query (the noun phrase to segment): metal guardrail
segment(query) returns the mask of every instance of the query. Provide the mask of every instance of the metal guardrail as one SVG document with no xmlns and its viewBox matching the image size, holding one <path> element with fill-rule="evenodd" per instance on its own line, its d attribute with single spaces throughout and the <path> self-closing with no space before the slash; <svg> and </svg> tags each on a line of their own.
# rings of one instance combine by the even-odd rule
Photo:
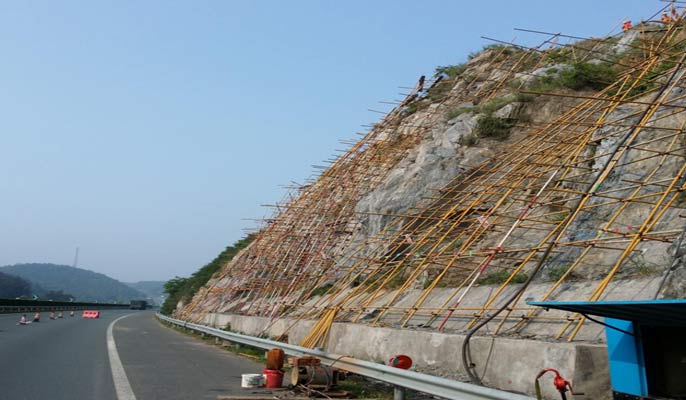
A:
<svg viewBox="0 0 686 400">
<path fill-rule="evenodd" d="M 80 310 L 92 308 L 103 309 L 128 309 L 130 305 L 126 304 L 100 303 L 80 302 L 67 302 L 57 301 L 35 300 L 0 299 L 0 314 L 5 313 L 21 313 L 30 312 L 53 311 L 63 311 Z"/>
<path fill-rule="evenodd" d="M 532 397 L 456 381 L 411 371 L 404 370 L 384 365 L 340 355 L 275 341 L 225 331 L 210 327 L 171 318 L 158 313 L 156 316 L 161 320 L 176 325 L 221 338 L 233 342 L 264 349 L 281 348 L 286 353 L 293 356 L 309 355 L 321 359 L 324 364 L 331 365 L 346 371 L 402 387 L 449 399 L 462 400 L 534 400 Z"/>
</svg>

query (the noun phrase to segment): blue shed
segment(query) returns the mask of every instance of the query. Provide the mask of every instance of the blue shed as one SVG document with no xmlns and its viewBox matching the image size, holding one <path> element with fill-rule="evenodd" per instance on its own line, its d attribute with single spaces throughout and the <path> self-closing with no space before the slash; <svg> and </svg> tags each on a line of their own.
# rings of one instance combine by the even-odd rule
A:
<svg viewBox="0 0 686 400">
<path fill-rule="evenodd" d="M 631 400 L 686 399 L 686 300 L 674 300 L 575 302 L 532 302 L 528 304 L 546 308 L 562 310 L 579 313 L 594 321 L 605 325 L 611 381 L 614 399 Z M 594 317 L 604 317 L 603 322 Z"/>
</svg>

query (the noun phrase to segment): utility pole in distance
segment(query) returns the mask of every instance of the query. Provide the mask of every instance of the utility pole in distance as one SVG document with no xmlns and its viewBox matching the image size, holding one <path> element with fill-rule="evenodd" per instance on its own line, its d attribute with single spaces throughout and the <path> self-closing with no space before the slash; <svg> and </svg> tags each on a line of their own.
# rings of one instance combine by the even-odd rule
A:
<svg viewBox="0 0 686 400">
<path fill-rule="evenodd" d="M 74 268 L 76 268 L 78 263 L 79 250 L 79 246 L 77 246 L 75 251 L 75 255 L 73 265 Z"/>
</svg>

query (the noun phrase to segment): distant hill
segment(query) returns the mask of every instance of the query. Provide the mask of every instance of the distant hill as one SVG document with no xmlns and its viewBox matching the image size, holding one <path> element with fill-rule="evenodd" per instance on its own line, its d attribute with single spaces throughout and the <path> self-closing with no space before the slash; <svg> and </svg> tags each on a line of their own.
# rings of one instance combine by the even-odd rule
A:
<svg viewBox="0 0 686 400">
<path fill-rule="evenodd" d="M 30 282 L 33 290 L 39 297 L 49 291 L 61 291 L 74 295 L 77 301 L 92 301 L 105 302 L 128 301 L 132 299 L 143 299 L 147 297 L 145 294 L 119 281 L 100 273 L 64 265 L 31 263 L 33 264 L 22 264 L 0 267 L 0 271 L 20 277 Z"/>
<path fill-rule="evenodd" d="M 164 288 L 165 281 L 140 281 L 132 283 L 125 282 L 125 284 L 145 294 L 147 298 L 152 299 L 159 305 L 163 303 L 165 297 Z"/>
<path fill-rule="evenodd" d="M 0 298 L 14 298 L 22 296 L 31 296 L 31 287 L 30 283 L 26 280 L 14 275 L 9 274 L 0 272 Z"/>
</svg>

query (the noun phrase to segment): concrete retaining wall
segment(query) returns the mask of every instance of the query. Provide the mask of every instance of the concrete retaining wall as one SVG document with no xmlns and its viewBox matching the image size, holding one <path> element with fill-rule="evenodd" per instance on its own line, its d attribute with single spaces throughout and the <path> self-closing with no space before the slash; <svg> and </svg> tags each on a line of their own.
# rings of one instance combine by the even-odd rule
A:
<svg viewBox="0 0 686 400">
<path fill-rule="evenodd" d="M 534 394 L 534 379 L 538 372 L 545 368 L 556 368 L 567 379 L 571 380 L 576 391 L 585 393 L 585 398 L 597 400 L 611 399 L 606 347 L 602 345 L 578 343 L 553 342 L 495 337 L 474 337 L 470 342 L 473 360 L 486 385 L 499 389 Z M 417 371 L 458 379 L 465 377 L 461 359 L 461 351 L 464 335 L 404 329 L 372 327 L 367 325 L 346 323 L 335 323 L 332 327 L 326 351 L 372 361 L 384 362 L 396 354 L 406 354 L 414 360 Z M 221 328 L 229 327 L 232 331 L 255 336 L 266 335 L 270 337 L 279 337 L 287 331 L 289 343 L 298 344 L 314 325 L 314 321 L 279 320 L 270 325 L 268 318 L 225 314 L 208 314 L 205 318 L 205 324 Z M 552 385 L 552 377 L 545 377 L 543 381 L 544 396 L 551 398 L 560 398 Z"/>
</svg>

